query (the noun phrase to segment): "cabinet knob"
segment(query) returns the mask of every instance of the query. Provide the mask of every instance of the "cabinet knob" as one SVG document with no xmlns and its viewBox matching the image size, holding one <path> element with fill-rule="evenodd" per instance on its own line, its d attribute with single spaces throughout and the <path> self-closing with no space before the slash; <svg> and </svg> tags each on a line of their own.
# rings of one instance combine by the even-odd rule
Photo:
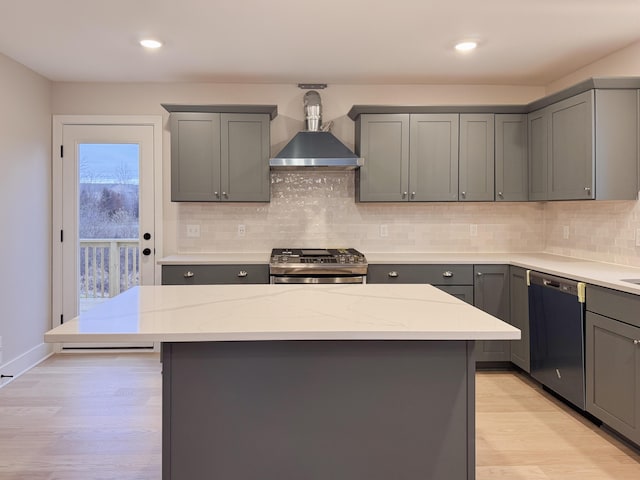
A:
<svg viewBox="0 0 640 480">
<path fill-rule="evenodd" d="M 441 275 L 445 278 L 449 278 L 453 277 L 453 272 L 449 271 L 446 271 Z"/>
<path fill-rule="evenodd" d="M 416 193 L 417 192 L 411 192 L 411 198 L 414 199 L 415 199 Z"/>
<path fill-rule="evenodd" d="M 222 192 L 223 197 L 228 199 L 229 198 L 227 192 Z"/>
<path fill-rule="evenodd" d="M 591 193 L 591 187 L 585 187 L 584 189 L 587 195 L 590 195 Z"/>
<path fill-rule="evenodd" d="M 634 340 L 634 345 L 640 345 L 640 340 L 636 340 L 638 339 Z"/>
<path fill-rule="evenodd" d="M 244 278 L 242 277 L 246 277 L 248 276 L 248 272 L 243 270 L 242 270 L 236 275 L 239 277 Z"/>
<path fill-rule="evenodd" d="M 461 196 L 462 198 L 466 198 L 466 192 L 462 191 L 464 192 L 461 192 Z"/>
<path fill-rule="evenodd" d="M 220 198 L 219 192 L 215 191 L 214 194 L 214 195 L 216 198 Z"/>
<path fill-rule="evenodd" d="M 475 274 L 479 277 L 481 277 L 483 275 L 482 272 L 478 272 Z"/>
<path fill-rule="evenodd" d="M 501 198 L 504 198 L 503 192 L 498 192 L 498 196 Z"/>
<path fill-rule="evenodd" d="M 184 278 L 191 278 L 195 276 L 195 274 L 191 271 L 187 271 L 184 275 L 183 274 Z"/>
<path fill-rule="evenodd" d="M 408 192 L 403 192 L 402 194 L 402 198 L 406 198 L 408 194 Z"/>
<path fill-rule="evenodd" d="M 388 276 L 392 278 L 397 278 L 399 275 L 397 271 L 390 271 L 389 273 L 388 271 Z"/>
</svg>

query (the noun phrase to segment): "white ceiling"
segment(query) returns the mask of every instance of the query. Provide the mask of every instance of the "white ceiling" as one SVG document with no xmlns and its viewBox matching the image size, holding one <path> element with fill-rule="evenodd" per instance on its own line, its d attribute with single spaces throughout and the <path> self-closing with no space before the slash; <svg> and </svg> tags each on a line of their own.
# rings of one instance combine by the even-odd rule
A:
<svg viewBox="0 0 640 480">
<path fill-rule="evenodd" d="M 640 0 L 324 0 L 318 3 L 289 0 L 0 0 L 0 51 L 53 81 L 158 82 L 327 83 L 474 83 L 544 85 L 640 39 Z M 453 51 L 453 44 L 464 38 L 476 38 L 481 45 L 473 54 L 461 55 Z M 137 42 L 145 36 L 157 37 L 166 44 L 160 51 L 145 51 Z"/>
</svg>

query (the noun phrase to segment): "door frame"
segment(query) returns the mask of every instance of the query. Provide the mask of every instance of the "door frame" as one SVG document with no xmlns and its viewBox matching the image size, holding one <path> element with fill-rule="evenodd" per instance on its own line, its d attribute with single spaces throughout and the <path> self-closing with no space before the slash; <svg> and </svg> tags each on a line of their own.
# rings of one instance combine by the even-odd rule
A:
<svg viewBox="0 0 640 480">
<path fill-rule="evenodd" d="M 52 244 L 52 263 L 51 267 L 52 281 L 52 308 L 51 329 L 62 323 L 63 301 L 62 297 L 63 251 L 61 237 L 63 213 L 63 197 L 62 186 L 63 170 L 61 146 L 63 142 L 63 130 L 66 125 L 86 125 L 107 126 L 112 125 L 149 126 L 153 127 L 154 203 L 155 245 L 155 258 L 161 258 L 163 250 L 162 205 L 162 147 L 163 121 L 161 115 L 53 115 L 52 126 Z M 158 264 L 154 260 L 154 284 L 161 284 L 161 270 Z M 55 350 L 60 350 L 58 345 Z"/>
</svg>

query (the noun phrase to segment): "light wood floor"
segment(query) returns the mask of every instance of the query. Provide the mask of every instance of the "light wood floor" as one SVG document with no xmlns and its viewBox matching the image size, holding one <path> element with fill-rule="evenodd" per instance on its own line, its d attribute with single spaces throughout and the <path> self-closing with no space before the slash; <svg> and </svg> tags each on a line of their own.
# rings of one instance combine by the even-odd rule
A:
<svg viewBox="0 0 640 480">
<path fill-rule="evenodd" d="M 52 357 L 0 390 L 0 480 L 159 480 L 161 476 L 161 386 L 160 365 L 156 354 L 94 354 L 88 355 L 59 355 Z M 477 374 L 477 480 L 636 480 L 640 479 L 640 455 L 565 406 L 545 392 L 525 376 L 509 372 L 482 372 Z"/>
</svg>

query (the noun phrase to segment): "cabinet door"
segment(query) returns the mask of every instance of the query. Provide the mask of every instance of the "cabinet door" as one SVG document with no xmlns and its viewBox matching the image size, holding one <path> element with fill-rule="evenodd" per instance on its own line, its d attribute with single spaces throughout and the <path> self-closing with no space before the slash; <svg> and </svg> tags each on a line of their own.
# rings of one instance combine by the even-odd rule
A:
<svg viewBox="0 0 640 480">
<path fill-rule="evenodd" d="M 269 116 L 265 114 L 221 114 L 221 200 L 226 201 L 241 201 L 268 202 L 270 198 L 270 174 L 269 165 L 270 143 L 270 131 Z"/>
<path fill-rule="evenodd" d="M 494 169 L 495 162 L 494 155 L 494 114 L 460 114 L 459 161 L 459 201 L 493 201 L 495 189 L 494 178 L 495 178 Z"/>
<path fill-rule="evenodd" d="M 510 324 L 521 330 L 521 339 L 510 341 L 510 358 L 513 363 L 527 372 L 530 372 L 530 355 L 529 332 L 528 286 L 527 285 L 527 271 L 521 267 L 510 266 L 510 273 L 509 287 L 510 295 L 510 315 L 509 320 Z"/>
<path fill-rule="evenodd" d="M 475 275 L 474 288 L 474 306 L 506 322 L 509 322 L 509 265 L 475 265 L 474 270 Z M 501 340 L 493 340 L 491 341 L 476 341 L 476 361 L 510 361 L 509 341 Z"/>
<path fill-rule="evenodd" d="M 640 445 L 640 328 L 623 323 L 591 312 L 586 314 L 586 410 L 635 443 Z"/>
<path fill-rule="evenodd" d="M 410 201 L 456 201 L 458 197 L 458 156 L 459 114 L 413 114 L 410 118 L 410 151 L 409 174 L 409 195 Z"/>
<path fill-rule="evenodd" d="M 364 166 L 359 169 L 359 200 L 365 202 L 408 201 L 409 149 L 409 114 L 366 114 L 359 117 L 359 133 L 357 141 L 357 148 L 360 156 L 364 158 Z"/>
<path fill-rule="evenodd" d="M 549 124 L 550 137 L 548 167 L 548 199 L 552 200 L 583 199 L 595 199 L 594 176 L 595 163 L 594 126 L 594 92 L 591 90 L 549 106 Z"/>
<path fill-rule="evenodd" d="M 548 126 L 549 122 L 547 109 L 542 109 L 528 114 L 528 158 L 529 180 L 529 200 L 537 201 L 542 200 L 546 200 L 548 193 L 547 188 L 548 138 Z"/>
<path fill-rule="evenodd" d="M 269 275 L 269 266 L 266 264 L 262 265 L 252 264 L 245 265 L 241 264 L 229 265 L 162 265 L 162 285 L 203 285 L 216 284 L 220 285 L 231 284 L 268 284 L 270 280 Z"/>
<path fill-rule="evenodd" d="M 220 199 L 220 114 L 214 113 L 171 113 L 170 118 L 171 142 L 171 201 L 216 201 Z"/>
<path fill-rule="evenodd" d="M 437 285 L 433 285 L 437 288 L 473 306 L 473 286 L 455 286 Z"/>
<path fill-rule="evenodd" d="M 497 114 L 495 118 L 495 197 L 496 201 L 528 201 L 528 172 L 527 149 L 527 116 L 523 114 Z"/>
</svg>

